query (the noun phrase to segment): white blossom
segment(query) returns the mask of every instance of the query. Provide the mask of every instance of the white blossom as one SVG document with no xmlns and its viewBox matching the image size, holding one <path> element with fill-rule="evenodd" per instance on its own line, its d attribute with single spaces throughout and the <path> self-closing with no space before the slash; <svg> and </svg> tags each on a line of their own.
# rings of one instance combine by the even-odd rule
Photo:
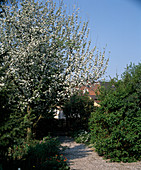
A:
<svg viewBox="0 0 141 170">
<path fill-rule="evenodd" d="M 19 7 L 15 5 L 9 7 L 5 7 L 6 14 L 4 18 L 0 18 L 0 55 L 4 54 L 7 50 L 7 53 L 4 57 L 3 67 L 8 65 L 5 77 L 0 80 L 0 86 L 3 86 L 7 78 L 12 78 L 13 83 L 15 83 L 22 92 L 19 91 L 18 97 L 21 98 L 19 105 L 25 104 L 26 106 L 30 103 L 35 102 L 39 98 L 43 95 L 46 96 L 46 102 L 56 100 L 56 102 L 60 101 L 60 98 L 64 98 L 74 92 L 78 87 L 88 83 L 92 84 L 100 78 L 104 73 L 108 64 L 108 59 L 105 58 L 105 50 L 102 52 L 97 51 L 96 46 L 91 50 L 91 43 L 88 39 L 89 31 L 87 22 L 81 23 L 81 22 L 78 16 L 80 10 L 77 10 L 68 16 L 67 12 L 63 12 L 63 7 L 61 3 L 58 8 L 53 2 L 53 0 L 47 1 L 44 6 L 39 3 L 34 3 L 34 0 L 21 0 L 21 4 Z"/>
</svg>

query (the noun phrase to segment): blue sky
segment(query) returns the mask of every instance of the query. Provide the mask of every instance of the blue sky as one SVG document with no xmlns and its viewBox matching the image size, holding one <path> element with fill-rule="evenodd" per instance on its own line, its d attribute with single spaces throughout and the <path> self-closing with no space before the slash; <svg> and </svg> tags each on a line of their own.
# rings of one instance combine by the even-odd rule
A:
<svg viewBox="0 0 141 170">
<path fill-rule="evenodd" d="M 71 13 L 74 5 L 80 9 L 79 17 L 82 17 L 82 21 L 89 21 L 90 34 L 90 38 L 92 42 L 93 47 L 96 45 L 101 51 L 107 44 L 106 51 L 107 56 L 109 56 L 108 52 L 110 51 L 109 64 L 104 77 L 107 81 L 110 75 L 112 78 L 116 76 L 116 72 L 119 76 L 125 71 L 126 66 L 130 64 L 131 62 L 137 64 L 141 61 L 141 0 L 64 0 L 64 2 L 67 6 L 67 10 Z M 52 0 L 55 2 L 59 2 L 62 0 Z M 47 0 L 42 0 L 45 1 Z"/>
<path fill-rule="evenodd" d="M 131 62 L 138 64 L 141 60 L 141 0 L 64 0 L 64 4 L 66 4 L 70 12 L 74 4 L 80 8 L 80 15 L 84 21 L 89 20 L 90 36 L 93 45 L 97 47 L 102 50 L 107 44 L 106 51 L 111 51 L 109 65 L 106 72 L 105 78 L 108 79 L 109 75 L 113 78 L 116 74 L 121 75 L 124 71 L 127 65 Z M 56 0 L 54 1 L 60 1 Z"/>
</svg>

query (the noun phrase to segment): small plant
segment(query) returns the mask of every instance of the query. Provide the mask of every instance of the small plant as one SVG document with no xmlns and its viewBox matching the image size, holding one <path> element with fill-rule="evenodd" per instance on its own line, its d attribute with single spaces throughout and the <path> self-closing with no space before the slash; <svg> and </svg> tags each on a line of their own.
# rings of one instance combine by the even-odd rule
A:
<svg viewBox="0 0 141 170">
<path fill-rule="evenodd" d="M 82 130 L 80 131 L 74 135 L 74 138 L 77 143 L 83 143 L 88 144 L 90 140 L 90 136 L 91 137 L 89 132 Z"/>
<path fill-rule="evenodd" d="M 42 164 L 42 168 L 40 169 L 44 170 L 48 169 L 53 170 L 53 169 L 62 170 L 69 170 L 70 169 L 69 166 L 68 167 L 66 160 L 67 162 L 67 158 L 63 155 L 62 154 L 60 155 L 56 155 L 53 157 L 48 158 L 50 159 L 46 159 L 46 161 Z"/>
</svg>

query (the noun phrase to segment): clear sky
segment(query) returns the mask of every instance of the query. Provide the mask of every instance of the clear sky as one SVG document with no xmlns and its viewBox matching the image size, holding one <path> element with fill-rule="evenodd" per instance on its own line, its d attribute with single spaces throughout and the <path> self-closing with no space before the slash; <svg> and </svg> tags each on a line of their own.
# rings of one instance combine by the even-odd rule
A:
<svg viewBox="0 0 141 170">
<path fill-rule="evenodd" d="M 90 36 L 93 45 L 97 47 L 102 50 L 107 44 L 106 51 L 111 51 L 109 65 L 105 76 L 107 80 L 108 78 L 109 74 L 112 78 L 116 76 L 116 72 L 120 76 L 124 71 L 126 66 L 132 62 L 138 64 L 141 60 L 141 0 L 64 0 L 64 2 L 67 6 L 70 11 L 75 3 L 80 9 L 80 15 L 82 18 L 82 20 L 89 20 Z M 53 0 L 58 1 L 60 0 Z"/>
</svg>

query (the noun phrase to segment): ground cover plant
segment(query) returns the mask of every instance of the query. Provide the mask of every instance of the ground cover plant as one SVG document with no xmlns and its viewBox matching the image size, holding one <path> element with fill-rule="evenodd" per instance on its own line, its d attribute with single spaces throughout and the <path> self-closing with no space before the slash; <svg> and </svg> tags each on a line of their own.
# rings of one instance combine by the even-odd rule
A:
<svg viewBox="0 0 141 170">
<path fill-rule="evenodd" d="M 73 133 L 73 135 L 72 136 L 77 143 L 83 143 L 87 145 L 89 145 L 90 144 L 91 134 L 89 131 L 82 130 L 78 130 L 80 131 Z"/>
<path fill-rule="evenodd" d="M 91 136 L 91 143 L 93 143 L 99 155 L 103 155 L 105 158 L 109 158 L 112 161 L 117 161 L 130 162 L 134 161 L 141 160 L 141 62 L 137 65 L 131 65 L 127 67 L 123 75 L 121 80 L 111 80 L 111 84 L 108 89 L 101 89 L 99 97 L 100 103 L 100 107 L 96 109 L 96 111 L 91 114 L 90 122 Z"/>
</svg>

